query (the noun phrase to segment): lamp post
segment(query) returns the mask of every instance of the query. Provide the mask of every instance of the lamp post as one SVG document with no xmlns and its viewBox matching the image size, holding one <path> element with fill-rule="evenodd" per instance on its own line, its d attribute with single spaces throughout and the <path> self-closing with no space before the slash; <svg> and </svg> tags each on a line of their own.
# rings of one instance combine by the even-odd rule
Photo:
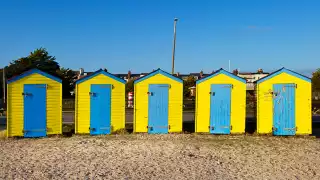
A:
<svg viewBox="0 0 320 180">
<path fill-rule="evenodd" d="M 176 38 L 176 26 L 178 19 L 179 18 L 174 18 L 174 35 L 173 44 L 173 48 L 172 52 L 173 50 L 172 55 L 172 74 L 174 74 L 174 67 L 175 53 Z"/>
</svg>

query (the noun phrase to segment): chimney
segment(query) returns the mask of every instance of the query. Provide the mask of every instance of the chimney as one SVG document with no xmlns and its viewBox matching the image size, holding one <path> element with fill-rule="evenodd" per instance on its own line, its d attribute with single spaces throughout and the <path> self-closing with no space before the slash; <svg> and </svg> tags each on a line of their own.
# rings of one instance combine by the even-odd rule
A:
<svg viewBox="0 0 320 180">
<path fill-rule="evenodd" d="M 263 71 L 260 67 L 257 72 L 261 74 L 263 73 Z"/>
<path fill-rule="evenodd" d="M 235 75 L 238 75 L 239 73 L 238 69 L 235 69 L 235 71 L 234 69 L 232 73 Z"/>
<path fill-rule="evenodd" d="M 200 74 L 201 79 L 203 76 L 203 71 L 201 69 Z"/>
<path fill-rule="evenodd" d="M 79 74 L 80 76 L 84 74 L 84 69 L 82 68 L 79 69 Z"/>
<path fill-rule="evenodd" d="M 109 72 L 108 71 L 105 67 L 104 70 L 105 72 Z"/>
<path fill-rule="evenodd" d="M 131 71 L 129 69 L 128 74 L 128 76 L 127 77 L 129 81 L 131 78 Z"/>
<path fill-rule="evenodd" d="M 180 75 L 180 73 L 178 71 L 176 75 L 177 75 L 178 78 Z"/>
</svg>

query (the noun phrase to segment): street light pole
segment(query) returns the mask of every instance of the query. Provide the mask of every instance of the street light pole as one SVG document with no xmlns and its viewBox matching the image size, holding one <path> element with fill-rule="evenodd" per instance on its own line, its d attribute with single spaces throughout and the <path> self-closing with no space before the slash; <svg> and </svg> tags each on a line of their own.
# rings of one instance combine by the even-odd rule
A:
<svg viewBox="0 0 320 180">
<path fill-rule="evenodd" d="M 175 53 L 176 39 L 176 26 L 178 19 L 179 18 L 175 18 L 174 21 L 174 35 L 173 44 L 173 48 L 172 52 L 173 50 L 172 55 L 172 74 L 174 74 L 174 67 Z"/>
</svg>

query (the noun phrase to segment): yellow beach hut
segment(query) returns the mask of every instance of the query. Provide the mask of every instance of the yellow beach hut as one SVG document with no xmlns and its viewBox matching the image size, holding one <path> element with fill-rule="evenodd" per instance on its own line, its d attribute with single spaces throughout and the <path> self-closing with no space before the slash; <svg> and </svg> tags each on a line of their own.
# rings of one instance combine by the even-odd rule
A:
<svg viewBox="0 0 320 180">
<path fill-rule="evenodd" d="M 37 69 L 32 69 L 12 78 L 8 80 L 7 89 L 7 136 L 10 137 L 14 136 L 35 137 L 42 137 L 53 134 L 62 134 L 62 81 L 58 78 Z"/>
<path fill-rule="evenodd" d="M 75 94 L 76 98 L 75 117 L 75 132 L 79 134 L 90 134 L 92 135 L 109 134 L 115 131 L 125 128 L 125 80 L 119 78 L 101 69 L 83 78 L 76 81 Z"/>
<path fill-rule="evenodd" d="M 183 83 L 182 79 L 172 75 L 160 69 L 152 72 L 147 75 L 140 78 L 134 81 L 134 132 L 147 132 L 151 134 L 164 134 L 172 132 L 182 132 L 182 125 Z"/>
<path fill-rule="evenodd" d="M 257 99 L 257 132 L 261 134 L 266 134 L 271 133 L 274 135 L 294 135 L 311 134 L 312 130 L 311 95 L 311 79 L 305 76 L 287 69 L 283 68 L 263 78 L 256 81 Z"/>
<path fill-rule="evenodd" d="M 203 78 L 196 81 L 196 100 L 195 129 L 196 132 L 201 132 L 215 134 L 245 133 L 246 99 L 246 80 L 222 69 L 221 69 Z"/>
</svg>

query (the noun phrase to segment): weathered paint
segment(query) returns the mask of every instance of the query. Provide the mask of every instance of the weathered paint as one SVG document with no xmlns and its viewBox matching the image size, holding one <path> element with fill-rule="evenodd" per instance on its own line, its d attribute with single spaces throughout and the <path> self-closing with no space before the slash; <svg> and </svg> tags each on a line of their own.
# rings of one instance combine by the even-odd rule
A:
<svg viewBox="0 0 320 180">
<path fill-rule="evenodd" d="M 111 132 L 117 131 L 125 128 L 125 84 L 124 80 L 122 80 L 113 75 L 102 70 L 99 70 L 93 74 L 86 77 L 86 79 L 81 79 L 76 82 L 76 95 L 75 126 L 76 133 L 83 134 L 89 134 L 90 132 L 89 127 L 90 129 L 90 98 L 91 98 L 89 93 L 91 89 L 91 85 L 96 84 L 96 85 L 101 84 L 107 84 L 112 85 L 111 94 Z"/>
<path fill-rule="evenodd" d="M 47 88 L 46 89 L 46 121 L 47 135 L 56 134 L 62 134 L 62 85 L 60 80 L 49 75 L 41 71 L 37 70 L 31 70 L 21 75 L 8 80 L 7 89 L 7 137 L 20 136 L 24 136 L 23 129 L 24 131 L 24 97 L 22 94 L 24 91 L 24 86 L 28 84 L 45 84 Z"/>
<path fill-rule="evenodd" d="M 295 93 L 296 85 L 294 84 L 274 84 L 273 87 L 274 96 L 273 101 L 273 123 L 274 129 L 273 134 L 276 135 L 295 135 L 295 112 L 294 114 L 295 107 Z"/>
<path fill-rule="evenodd" d="M 159 70 L 155 71 L 144 77 L 135 81 L 134 86 L 134 132 L 148 132 L 148 127 L 147 129 L 149 116 L 148 114 L 149 108 L 148 109 L 149 103 L 149 84 L 165 84 L 169 85 L 168 92 L 168 126 L 170 126 L 167 132 L 182 132 L 182 122 L 183 86 L 182 80 L 175 77 L 159 69 Z"/>
<path fill-rule="evenodd" d="M 295 110 L 294 108 L 296 130 L 295 134 L 299 135 L 308 134 L 312 134 L 312 123 L 311 100 L 311 80 L 298 74 L 286 69 L 281 69 L 271 74 L 265 78 L 257 81 L 257 128 L 257 132 L 261 134 L 268 134 L 273 132 L 272 127 L 273 129 L 274 104 L 273 106 L 274 101 L 273 88 L 274 84 L 286 84 L 288 83 L 296 85 L 295 94 Z"/>
<path fill-rule="evenodd" d="M 232 85 L 231 92 L 230 126 L 230 133 L 245 133 L 245 126 L 246 104 L 246 85 L 245 80 L 226 71 L 222 69 L 204 78 L 197 81 L 196 88 L 196 102 L 195 125 L 195 131 L 198 132 L 210 133 L 210 110 L 211 98 L 212 94 L 210 93 L 212 84 L 228 84 Z"/>
</svg>

